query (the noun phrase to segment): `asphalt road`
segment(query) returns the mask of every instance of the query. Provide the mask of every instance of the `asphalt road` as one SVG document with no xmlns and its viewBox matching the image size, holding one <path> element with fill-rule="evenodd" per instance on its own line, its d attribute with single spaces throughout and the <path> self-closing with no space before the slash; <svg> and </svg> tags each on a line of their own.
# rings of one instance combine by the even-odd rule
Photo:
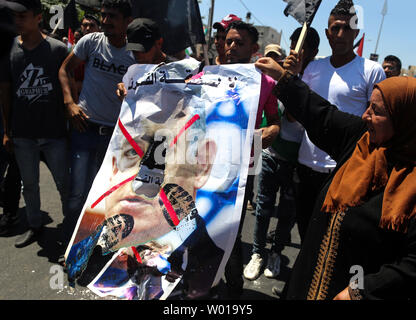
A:
<svg viewBox="0 0 416 320">
<path fill-rule="evenodd" d="M 19 225 L 10 230 L 7 234 L 0 236 L 0 300 L 98 300 L 102 299 L 85 287 L 77 286 L 75 290 L 69 287 L 65 276 L 63 284 L 59 282 L 60 269 L 57 260 L 59 255 L 58 234 L 57 226 L 62 222 L 62 213 L 60 205 L 59 195 L 51 176 L 45 164 L 41 162 L 40 171 L 41 208 L 44 214 L 45 229 L 39 240 L 24 248 L 17 249 L 13 246 L 16 238 L 28 228 L 25 218 L 25 204 L 22 196 L 20 203 L 19 213 L 21 217 Z M 279 298 L 272 293 L 273 285 L 282 289 L 288 277 L 299 250 L 300 240 L 296 226 L 292 229 L 291 244 L 283 250 L 281 273 L 276 279 L 269 279 L 262 275 L 256 280 L 252 281 L 245 280 L 244 289 L 242 300 L 275 300 Z M 244 264 L 248 264 L 251 254 L 251 245 L 253 238 L 254 216 L 251 211 L 247 211 L 242 235 L 244 254 Z M 272 218 L 270 229 L 274 228 L 277 222 L 277 218 Z M 225 297 L 221 292 L 219 297 Z"/>
</svg>

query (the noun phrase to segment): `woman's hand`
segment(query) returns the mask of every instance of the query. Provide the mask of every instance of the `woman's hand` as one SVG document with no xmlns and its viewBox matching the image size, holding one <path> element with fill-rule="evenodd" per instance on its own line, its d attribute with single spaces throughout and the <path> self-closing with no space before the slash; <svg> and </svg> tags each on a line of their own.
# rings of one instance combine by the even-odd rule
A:
<svg viewBox="0 0 416 320">
<path fill-rule="evenodd" d="M 351 298 L 349 294 L 348 287 L 346 288 L 335 296 L 333 300 L 351 300 Z"/>
<path fill-rule="evenodd" d="M 261 58 L 255 62 L 255 66 L 259 69 L 264 73 L 270 76 L 277 81 L 280 79 L 284 72 L 284 70 L 276 61 L 271 58 L 267 57 L 262 57 L 264 58 Z"/>
</svg>

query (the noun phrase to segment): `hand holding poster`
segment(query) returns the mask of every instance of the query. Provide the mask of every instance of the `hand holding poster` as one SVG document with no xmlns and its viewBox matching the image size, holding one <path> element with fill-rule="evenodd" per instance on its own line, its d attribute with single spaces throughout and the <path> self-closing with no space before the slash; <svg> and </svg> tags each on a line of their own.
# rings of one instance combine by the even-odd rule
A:
<svg viewBox="0 0 416 320">
<path fill-rule="evenodd" d="M 251 65 L 207 66 L 203 73 L 186 82 L 184 80 L 196 66 L 190 66 L 186 59 L 179 62 L 159 66 L 149 65 L 133 65 L 122 79 L 129 91 L 122 105 L 118 122 L 102 165 L 96 177 L 66 254 L 68 277 L 72 284 L 89 270 L 89 261 L 104 256 L 106 260 L 100 268 L 95 264 L 95 272 L 88 287 L 99 296 L 111 295 L 129 299 L 166 299 L 175 288 L 181 288 L 187 298 L 196 298 L 206 295 L 211 287 L 219 282 L 234 243 L 240 219 L 260 90 L 260 73 Z"/>
</svg>

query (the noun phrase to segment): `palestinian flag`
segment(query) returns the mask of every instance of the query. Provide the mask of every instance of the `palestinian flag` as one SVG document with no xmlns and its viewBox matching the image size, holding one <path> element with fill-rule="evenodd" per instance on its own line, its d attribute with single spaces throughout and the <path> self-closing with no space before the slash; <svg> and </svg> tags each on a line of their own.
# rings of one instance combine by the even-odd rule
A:
<svg viewBox="0 0 416 320">
<path fill-rule="evenodd" d="M 354 49 L 358 47 L 357 52 L 356 52 L 358 56 L 362 57 L 363 51 L 363 47 L 364 43 L 365 33 L 364 33 L 360 40 L 358 40 L 356 44 L 355 44 L 353 48 L 354 48 Z"/>
<path fill-rule="evenodd" d="M 73 47 L 75 43 L 74 34 L 75 30 L 80 26 L 80 23 L 78 19 L 78 15 L 75 4 L 75 0 L 71 0 L 67 5 L 64 10 L 64 29 L 69 31 L 68 32 L 68 46 L 69 48 Z"/>
<path fill-rule="evenodd" d="M 74 34 L 71 28 L 69 28 L 68 31 L 68 43 L 67 45 L 70 50 L 75 44 L 75 41 Z"/>
</svg>

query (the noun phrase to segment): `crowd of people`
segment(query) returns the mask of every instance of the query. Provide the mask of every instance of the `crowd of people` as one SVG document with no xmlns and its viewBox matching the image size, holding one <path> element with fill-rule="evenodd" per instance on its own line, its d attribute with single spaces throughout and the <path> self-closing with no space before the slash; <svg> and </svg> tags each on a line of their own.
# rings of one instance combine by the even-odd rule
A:
<svg viewBox="0 0 416 320">
<path fill-rule="evenodd" d="M 280 274 L 281 252 L 290 241 L 290 231 L 296 223 L 301 239 L 301 249 L 283 293 L 274 287 L 273 292 L 287 299 L 412 299 L 416 280 L 415 237 L 416 192 L 413 179 L 416 147 L 415 114 L 416 79 L 400 76 L 402 62 L 396 57 L 388 54 L 382 65 L 354 54 L 354 42 L 360 30 L 350 28 L 350 21 L 354 17 L 352 0 L 340 0 L 329 14 L 326 36 L 333 53 L 325 58 L 317 58 L 321 39 L 315 28 L 309 28 L 302 51 L 294 52 L 302 28 L 295 29 L 291 36 L 290 54 L 286 57 L 279 44 L 268 44 L 263 55 L 255 64 L 262 72 L 255 129 L 261 134 L 262 168 L 255 187 L 255 175 L 248 175 L 239 229 L 224 275 L 229 297 L 236 299 L 242 296 L 244 280 L 256 280 L 263 271 L 267 278 L 275 278 Z M 7 2 L 7 8 L 13 11 L 17 34 L 9 53 L 2 58 L 0 83 L 3 131 L 3 144 L 1 155 L 3 213 L 0 218 L 0 233 L 4 234 L 19 223 L 18 213 L 21 190 L 25 201 L 28 230 L 16 238 L 15 247 L 22 248 L 37 240 L 44 229 L 40 208 L 39 163 L 44 160 L 52 175 L 62 203 L 63 221 L 60 229 L 62 253 L 60 262 L 65 263 L 64 254 L 93 182 L 103 160 L 119 115 L 120 101 L 128 93 L 121 78 L 133 64 L 155 64 L 173 62 L 183 58 L 194 59 L 183 54 L 167 55 L 163 50 L 163 37 L 156 22 L 142 18 L 132 19 L 130 2 L 126 0 L 103 0 L 100 19 L 88 14 L 82 19 L 75 46 L 68 50 L 67 39 L 57 40 L 38 29 L 42 18 L 40 0 L 16 0 Z M 217 56 L 211 63 L 218 65 L 248 63 L 259 49 L 257 29 L 232 13 L 212 26 L 216 31 L 214 40 Z M 247 209 L 253 209 L 255 214 L 251 260 L 244 268 L 241 235 Z M 364 271 L 363 280 L 351 282 L 350 267 L 359 265 Z M 279 192 L 277 212 L 278 223 L 272 233 L 268 234 L 271 217 L 275 216 L 275 202 Z M 267 238 L 272 240 L 271 250 L 266 249 Z"/>
</svg>

